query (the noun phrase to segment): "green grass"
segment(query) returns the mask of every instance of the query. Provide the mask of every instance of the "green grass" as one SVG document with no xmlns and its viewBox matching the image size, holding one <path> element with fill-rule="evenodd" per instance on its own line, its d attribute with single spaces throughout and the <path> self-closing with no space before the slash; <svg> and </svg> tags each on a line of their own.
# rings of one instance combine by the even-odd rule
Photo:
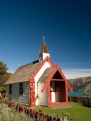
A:
<svg viewBox="0 0 91 121">
<path fill-rule="evenodd" d="M 35 108 L 37 110 L 41 110 L 47 114 L 50 114 L 55 116 L 56 115 L 61 116 L 62 114 L 66 114 L 70 116 L 71 118 L 72 116 L 72 121 L 91 121 L 91 108 L 80 105 L 82 104 L 76 103 L 71 102 L 71 103 L 68 104 L 73 106 L 71 107 L 73 108 L 49 108 L 40 106 Z"/>
</svg>

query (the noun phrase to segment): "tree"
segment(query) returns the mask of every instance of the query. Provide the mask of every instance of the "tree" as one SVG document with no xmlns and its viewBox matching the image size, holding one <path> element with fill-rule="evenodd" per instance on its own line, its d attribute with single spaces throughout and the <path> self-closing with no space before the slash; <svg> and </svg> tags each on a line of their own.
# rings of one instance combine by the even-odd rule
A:
<svg viewBox="0 0 91 121">
<path fill-rule="evenodd" d="M 7 79 L 8 79 L 10 75 L 11 74 L 7 72 L 8 68 L 6 64 L 4 64 L 1 60 L 0 62 L 0 86 L 3 86 Z"/>
<path fill-rule="evenodd" d="M 88 92 L 84 92 L 83 95 L 83 96 L 88 97 L 90 97 L 90 94 Z"/>
</svg>

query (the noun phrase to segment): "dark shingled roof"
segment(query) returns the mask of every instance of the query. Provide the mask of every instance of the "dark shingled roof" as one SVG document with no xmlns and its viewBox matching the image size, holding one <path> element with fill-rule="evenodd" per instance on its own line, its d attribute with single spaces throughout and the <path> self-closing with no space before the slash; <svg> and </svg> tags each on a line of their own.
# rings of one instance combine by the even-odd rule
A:
<svg viewBox="0 0 91 121">
<path fill-rule="evenodd" d="M 39 81 L 41 83 L 45 83 L 52 71 L 53 71 L 54 67 L 49 67 L 51 68 L 47 68 L 44 72 Z"/>
<path fill-rule="evenodd" d="M 45 53 L 49 53 L 48 49 L 44 40 L 43 40 L 39 53 L 40 54 Z"/>
<path fill-rule="evenodd" d="M 39 66 L 41 62 L 37 61 L 30 63 L 20 67 L 16 70 L 14 74 L 12 74 L 10 78 L 9 78 L 5 84 L 10 84 L 14 83 L 23 82 L 29 81 L 29 79 L 33 74 Z"/>
</svg>

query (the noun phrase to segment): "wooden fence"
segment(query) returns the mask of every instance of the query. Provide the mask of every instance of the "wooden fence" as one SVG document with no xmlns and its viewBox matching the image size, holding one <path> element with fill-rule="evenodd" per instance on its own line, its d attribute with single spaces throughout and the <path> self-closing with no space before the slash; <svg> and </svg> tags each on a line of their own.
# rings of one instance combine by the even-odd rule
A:
<svg viewBox="0 0 91 121">
<path fill-rule="evenodd" d="M 17 110 L 15 111 L 22 112 L 26 112 L 24 113 L 33 119 L 33 121 L 68 121 L 67 118 L 67 116 L 64 116 L 60 117 L 56 116 L 56 117 L 44 114 L 41 110 L 37 111 L 32 109 L 28 107 L 18 103 L 18 104 L 15 103 L 11 101 L 4 99 L 3 99 L 1 103 L 7 104 L 9 108 L 10 107 L 13 107 Z"/>
<path fill-rule="evenodd" d="M 91 97 L 79 97 L 73 96 L 69 96 L 68 99 L 69 102 L 73 102 L 82 103 L 84 105 L 86 105 L 91 106 Z"/>
</svg>

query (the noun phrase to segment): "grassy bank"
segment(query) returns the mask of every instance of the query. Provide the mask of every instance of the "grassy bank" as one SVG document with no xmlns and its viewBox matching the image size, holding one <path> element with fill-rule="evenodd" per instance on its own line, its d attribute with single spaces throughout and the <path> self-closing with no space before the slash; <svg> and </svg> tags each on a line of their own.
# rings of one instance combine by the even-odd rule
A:
<svg viewBox="0 0 91 121">
<path fill-rule="evenodd" d="M 41 106 L 34 108 L 37 110 L 41 110 L 46 113 L 49 114 L 54 115 L 58 115 L 59 116 L 63 114 L 65 114 L 69 116 L 71 120 L 72 117 L 72 121 L 91 121 L 91 108 L 83 106 L 82 105 L 78 103 L 73 103 L 73 102 L 68 104 L 72 105 L 72 108 L 63 108 L 65 109 L 57 108 L 52 109 L 54 108 L 41 107 Z"/>
</svg>

